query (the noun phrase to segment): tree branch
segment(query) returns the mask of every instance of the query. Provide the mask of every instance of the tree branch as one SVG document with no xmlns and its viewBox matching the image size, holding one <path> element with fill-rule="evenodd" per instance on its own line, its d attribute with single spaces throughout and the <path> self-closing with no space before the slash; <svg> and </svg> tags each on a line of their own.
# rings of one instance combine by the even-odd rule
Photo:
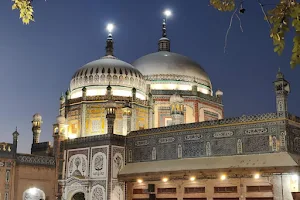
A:
<svg viewBox="0 0 300 200">
<path fill-rule="evenodd" d="M 271 29 L 271 25 L 269 20 L 263 7 L 265 5 L 262 4 L 260 0 L 257 0 L 257 1 L 260 6 L 266 20 L 268 24 L 270 29 Z"/>
<path fill-rule="evenodd" d="M 237 15 L 239 14 L 235 14 L 238 19 L 240 23 L 240 28 L 242 33 L 243 31 L 243 29 L 241 20 L 239 16 Z"/>
<path fill-rule="evenodd" d="M 237 6 L 237 7 L 234 11 L 231 16 L 229 25 L 225 36 L 224 51 L 225 54 L 226 52 L 227 45 L 228 37 L 232 24 L 233 18 L 236 14 L 236 13 L 240 6 Z M 241 1 L 240 4 L 241 5 L 243 1 Z"/>
</svg>

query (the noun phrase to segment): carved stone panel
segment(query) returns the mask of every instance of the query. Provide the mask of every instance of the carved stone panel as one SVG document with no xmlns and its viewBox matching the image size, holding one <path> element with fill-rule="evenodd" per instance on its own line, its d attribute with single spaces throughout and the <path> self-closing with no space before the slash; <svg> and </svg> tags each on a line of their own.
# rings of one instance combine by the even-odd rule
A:
<svg viewBox="0 0 300 200">
<path fill-rule="evenodd" d="M 100 185 L 96 185 L 92 187 L 91 192 L 92 200 L 106 200 L 106 192 L 104 187 Z"/>
<path fill-rule="evenodd" d="M 103 178 L 107 177 L 108 165 L 108 148 L 107 146 L 103 146 L 101 147 L 93 147 L 91 151 L 91 158 L 92 156 L 90 167 L 90 172 L 91 170 L 90 177 L 93 178 Z"/>
<path fill-rule="evenodd" d="M 89 149 L 85 148 L 86 149 L 81 149 L 69 150 L 68 153 L 67 172 L 67 177 L 75 176 L 76 177 L 87 177 L 89 174 Z"/>
<path fill-rule="evenodd" d="M 124 147 L 112 146 L 112 164 L 111 162 L 112 170 L 112 177 L 113 179 L 117 179 L 118 174 L 121 169 L 122 169 L 125 164 L 124 155 Z"/>
<path fill-rule="evenodd" d="M 88 161 L 87 156 L 86 156 L 82 154 L 78 154 L 71 156 L 69 160 L 68 171 L 68 176 L 82 177 L 86 177 L 88 173 Z"/>
<path fill-rule="evenodd" d="M 125 200 L 125 184 L 122 182 L 113 181 L 112 184 L 111 195 L 111 199 L 114 200 Z"/>
</svg>

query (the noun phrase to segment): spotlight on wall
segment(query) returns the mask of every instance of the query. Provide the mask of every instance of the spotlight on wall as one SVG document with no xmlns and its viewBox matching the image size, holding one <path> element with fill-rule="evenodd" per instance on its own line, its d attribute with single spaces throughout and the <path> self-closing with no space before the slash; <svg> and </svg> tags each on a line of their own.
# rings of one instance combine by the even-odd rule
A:
<svg viewBox="0 0 300 200">
<path fill-rule="evenodd" d="M 161 180 L 164 182 L 167 182 L 168 180 L 169 179 L 165 177 Z"/>
<path fill-rule="evenodd" d="M 190 179 L 190 181 L 195 181 L 196 179 L 196 177 L 195 176 L 191 176 Z"/>
<path fill-rule="evenodd" d="M 137 179 L 138 184 L 139 183 L 142 183 L 144 181 L 141 179 Z"/>
<path fill-rule="evenodd" d="M 254 179 L 259 179 L 260 178 L 260 174 L 259 173 L 255 173 L 257 174 L 254 174 Z"/>
<path fill-rule="evenodd" d="M 222 181 L 225 180 L 227 178 L 225 174 L 224 174 L 223 175 L 222 174 L 220 178 Z"/>
<path fill-rule="evenodd" d="M 31 196 L 32 194 L 32 196 L 36 195 L 37 191 L 37 188 L 33 187 L 34 188 L 31 188 L 28 190 Z"/>
<path fill-rule="evenodd" d="M 292 176 L 292 180 L 295 181 L 297 181 L 299 177 L 298 178 L 298 174 L 293 174 Z"/>
</svg>

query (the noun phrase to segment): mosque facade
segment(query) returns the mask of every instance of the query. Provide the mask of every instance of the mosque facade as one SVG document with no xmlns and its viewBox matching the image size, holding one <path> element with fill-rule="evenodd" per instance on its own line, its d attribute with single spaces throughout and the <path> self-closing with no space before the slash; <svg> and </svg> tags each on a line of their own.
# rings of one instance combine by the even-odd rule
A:
<svg viewBox="0 0 300 200">
<path fill-rule="evenodd" d="M 33 200 L 45 199 L 74 200 L 218 200 L 286 200 L 297 199 L 299 188 L 300 118 L 288 113 L 287 101 L 291 86 L 282 73 L 278 72 L 274 84 L 276 104 L 275 112 L 232 118 L 224 118 L 224 111 L 222 102 L 223 92 L 219 90 L 214 91 L 209 76 L 199 64 L 185 56 L 172 52 L 164 21 L 162 27 L 162 36 L 158 42 L 158 51 L 141 57 L 131 64 L 118 59 L 114 54 L 114 41 L 110 33 L 106 41 L 106 54 L 101 58 L 86 64 L 75 72 L 70 82 L 70 87 L 60 98 L 59 114 L 53 127 L 53 146 L 48 142 L 40 142 L 42 119 L 39 114 L 34 114 L 32 123 L 33 141 L 31 154 L 17 154 L 18 132 L 13 132 L 13 143 L 0 143 L 0 199 L 8 200 L 12 199 Z"/>
</svg>

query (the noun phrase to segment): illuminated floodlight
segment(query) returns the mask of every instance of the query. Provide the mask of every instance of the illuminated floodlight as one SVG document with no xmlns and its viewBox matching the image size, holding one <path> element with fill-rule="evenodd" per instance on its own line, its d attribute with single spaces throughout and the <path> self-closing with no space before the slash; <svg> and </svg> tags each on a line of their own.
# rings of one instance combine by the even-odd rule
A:
<svg viewBox="0 0 300 200">
<path fill-rule="evenodd" d="M 114 24 L 110 23 L 108 24 L 107 25 L 106 29 L 109 33 L 113 33 L 112 32 L 114 28 Z"/>
<path fill-rule="evenodd" d="M 37 188 L 33 187 L 34 188 L 31 188 L 28 190 L 29 194 L 34 196 L 35 195 L 37 194 Z"/>
<path fill-rule="evenodd" d="M 138 184 L 139 183 L 142 183 L 144 181 L 141 179 L 137 179 Z"/>
<path fill-rule="evenodd" d="M 197 179 L 195 178 L 197 177 L 193 176 L 191 178 L 190 176 L 190 181 L 195 181 Z"/>
<path fill-rule="evenodd" d="M 172 15 L 172 14 L 171 10 L 167 9 L 164 11 L 164 14 L 166 17 L 167 18 Z"/>
<path fill-rule="evenodd" d="M 255 173 L 257 174 L 254 174 L 254 179 L 259 179 L 260 178 L 260 174 L 259 173 Z"/>
<path fill-rule="evenodd" d="M 167 182 L 168 181 L 168 177 L 167 179 L 166 177 L 162 179 L 163 182 Z"/>
<path fill-rule="evenodd" d="M 224 174 L 223 175 L 222 174 L 220 178 L 222 181 L 226 179 L 226 175 Z"/>
</svg>

